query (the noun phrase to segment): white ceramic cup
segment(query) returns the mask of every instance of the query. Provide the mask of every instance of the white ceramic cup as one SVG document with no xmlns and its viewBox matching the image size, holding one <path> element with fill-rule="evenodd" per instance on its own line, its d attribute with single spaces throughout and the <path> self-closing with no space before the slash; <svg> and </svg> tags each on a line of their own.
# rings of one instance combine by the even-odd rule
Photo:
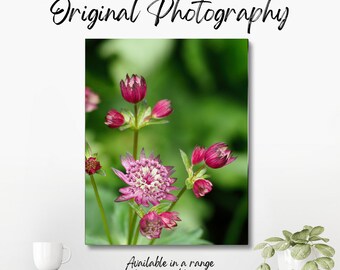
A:
<svg viewBox="0 0 340 270">
<path fill-rule="evenodd" d="M 34 263 L 38 270 L 57 270 L 63 264 L 68 262 L 71 258 L 71 250 L 67 247 L 61 243 L 53 242 L 33 242 L 33 255 Z M 63 260 L 64 249 L 68 250 L 67 258 Z"/>
</svg>

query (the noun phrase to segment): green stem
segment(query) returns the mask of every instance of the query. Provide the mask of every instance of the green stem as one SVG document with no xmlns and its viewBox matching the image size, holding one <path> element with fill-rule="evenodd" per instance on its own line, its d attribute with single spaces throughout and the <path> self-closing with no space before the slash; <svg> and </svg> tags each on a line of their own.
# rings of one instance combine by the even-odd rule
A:
<svg viewBox="0 0 340 270">
<path fill-rule="evenodd" d="M 138 122 L 138 111 L 137 104 L 134 105 L 135 119 L 135 127 L 134 132 L 133 149 L 133 155 L 134 159 L 137 159 L 138 141 L 138 139 L 139 131 L 137 126 Z"/>
<path fill-rule="evenodd" d="M 171 204 L 167 211 L 171 211 L 175 205 L 179 200 L 184 193 L 187 189 L 185 185 L 184 186 L 180 191 L 177 196 L 177 200 L 171 203 Z"/>
<path fill-rule="evenodd" d="M 137 215 L 132 208 L 133 207 L 130 207 L 130 211 L 131 213 L 130 218 L 129 231 L 129 235 L 128 244 L 131 244 L 133 238 L 134 232 L 134 226 L 136 222 L 137 216 Z"/>
<path fill-rule="evenodd" d="M 130 245 L 132 240 L 133 232 L 133 227 L 134 221 L 136 217 L 136 215 L 132 208 L 133 207 L 130 207 L 129 224 L 129 229 L 128 240 L 127 244 Z"/>
<path fill-rule="evenodd" d="M 153 238 L 150 242 L 149 245 L 153 245 L 156 239 L 157 238 Z"/>
<path fill-rule="evenodd" d="M 94 190 L 98 206 L 100 210 L 101 216 L 103 223 L 105 232 L 107 237 L 110 244 L 111 245 L 113 244 L 110 233 L 106 217 L 102 203 L 99 195 L 97 186 L 95 182 L 94 176 L 92 175 L 90 175 L 91 183 Z"/>
<path fill-rule="evenodd" d="M 138 241 L 139 233 L 139 224 L 138 226 L 134 226 L 136 227 L 134 235 L 134 237 L 132 245 L 136 245 Z M 137 216 L 136 213 L 135 216 Z"/>
<path fill-rule="evenodd" d="M 133 143 L 133 156 L 135 160 L 137 159 L 138 143 L 138 139 L 139 131 L 137 126 L 138 122 L 138 109 L 137 104 L 134 104 L 134 105 L 135 125 Z M 133 242 L 135 242 L 135 239 L 133 238 L 134 234 L 134 229 L 136 226 L 137 219 L 137 215 L 135 211 L 134 212 L 132 208 L 130 208 L 130 212 L 132 209 L 132 215 L 130 215 L 129 231 L 128 238 L 128 244 L 131 244 L 133 239 Z M 137 236 L 137 238 L 136 243 L 138 239 L 138 234 Z"/>
</svg>

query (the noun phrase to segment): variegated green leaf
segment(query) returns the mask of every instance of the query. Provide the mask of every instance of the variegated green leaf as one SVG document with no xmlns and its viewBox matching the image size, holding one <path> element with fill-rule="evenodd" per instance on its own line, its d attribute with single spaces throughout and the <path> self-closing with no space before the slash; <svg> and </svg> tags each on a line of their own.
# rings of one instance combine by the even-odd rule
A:
<svg viewBox="0 0 340 270">
<path fill-rule="evenodd" d="M 254 250 L 259 250 L 264 248 L 267 244 L 268 243 L 261 243 L 257 244 L 254 248 Z"/>
<path fill-rule="evenodd" d="M 311 246 L 307 244 L 298 244 L 293 247 L 292 246 L 291 255 L 292 257 L 297 260 L 302 260 L 306 258 L 310 255 L 311 251 Z"/>
<path fill-rule="evenodd" d="M 312 236 L 319 235 L 324 232 L 324 228 L 321 226 L 316 226 L 318 227 L 315 227 L 311 230 L 310 235 Z"/>
<path fill-rule="evenodd" d="M 279 242 L 273 246 L 274 249 L 278 251 L 283 251 L 289 248 L 290 246 L 290 242 L 288 241 L 281 241 Z"/>
<path fill-rule="evenodd" d="M 286 230 L 282 230 L 284 231 L 282 232 L 287 241 L 290 241 L 292 236 L 292 233 Z"/>
<path fill-rule="evenodd" d="M 257 269 L 258 270 L 270 270 L 271 269 L 269 265 L 265 263 L 261 264 Z"/>
<path fill-rule="evenodd" d="M 334 263 L 333 259 L 332 259 L 328 257 L 319 257 L 321 258 L 317 258 L 315 261 L 319 266 L 321 268 L 326 270 L 330 270 L 330 269 L 334 268 L 335 263 Z"/>
<path fill-rule="evenodd" d="M 302 270 L 318 270 L 318 268 L 317 264 L 313 261 L 309 261 L 303 266 Z"/>
<path fill-rule="evenodd" d="M 291 238 L 291 240 L 292 240 L 297 243 L 306 243 L 307 241 L 307 239 L 309 235 L 309 231 L 306 229 L 303 230 L 299 232 L 294 233 Z"/>
<path fill-rule="evenodd" d="M 315 247 L 322 255 L 329 257 L 333 257 L 335 253 L 335 250 L 331 247 L 329 245 L 323 244 L 316 244 Z"/>
<path fill-rule="evenodd" d="M 284 239 L 277 237 L 272 237 L 265 240 L 267 242 L 275 242 L 284 241 Z"/>
<path fill-rule="evenodd" d="M 274 256 L 275 252 L 274 248 L 270 246 L 268 246 L 264 248 L 262 252 L 262 257 L 266 259 L 271 257 Z"/>
</svg>

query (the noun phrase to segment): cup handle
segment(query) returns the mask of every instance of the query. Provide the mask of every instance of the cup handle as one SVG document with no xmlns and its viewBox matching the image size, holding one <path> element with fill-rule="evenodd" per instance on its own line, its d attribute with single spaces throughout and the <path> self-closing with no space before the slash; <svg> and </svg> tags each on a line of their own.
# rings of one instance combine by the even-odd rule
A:
<svg viewBox="0 0 340 270">
<path fill-rule="evenodd" d="M 71 250 L 70 248 L 64 245 L 63 244 L 63 249 L 69 250 L 68 251 L 68 255 L 66 259 L 62 261 L 62 264 L 64 264 L 70 261 L 72 255 Z"/>
</svg>

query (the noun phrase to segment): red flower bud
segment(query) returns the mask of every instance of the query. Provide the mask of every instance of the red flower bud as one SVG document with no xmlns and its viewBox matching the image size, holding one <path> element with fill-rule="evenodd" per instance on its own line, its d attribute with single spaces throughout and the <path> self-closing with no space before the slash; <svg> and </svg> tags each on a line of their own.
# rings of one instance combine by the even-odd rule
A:
<svg viewBox="0 0 340 270">
<path fill-rule="evenodd" d="M 204 157 L 206 165 L 212 168 L 220 168 L 225 166 L 229 164 L 234 161 L 237 157 L 232 157 L 232 151 L 228 149 L 228 145 L 222 142 L 218 143 L 216 143 L 211 146 L 207 149 L 205 153 L 205 157 Z"/>
<path fill-rule="evenodd" d="M 105 120 L 106 120 L 105 123 L 108 127 L 113 128 L 117 128 L 123 125 L 125 121 L 124 116 L 116 110 L 112 109 L 107 114 Z"/>
<path fill-rule="evenodd" d="M 191 159 L 192 165 L 195 165 L 200 163 L 204 160 L 205 152 L 206 151 L 204 147 L 196 146 L 193 151 Z"/>
<path fill-rule="evenodd" d="M 94 157 L 88 157 L 90 158 L 85 158 L 85 169 L 86 173 L 90 175 L 94 174 L 99 170 L 101 169 L 101 166 L 99 161 Z"/>
<path fill-rule="evenodd" d="M 122 95 L 125 100 L 131 103 L 135 104 L 139 102 L 145 98 L 147 87 L 145 80 L 142 76 L 140 77 L 136 75 L 132 75 L 131 79 L 127 74 L 126 77 L 125 81 L 121 80 L 120 85 Z"/>
<path fill-rule="evenodd" d="M 196 197 L 199 198 L 204 196 L 212 190 L 212 183 L 208 180 L 203 179 L 199 179 L 195 181 L 193 187 L 193 191 Z"/>
<path fill-rule="evenodd" d="M 168 100 L 161 100 L 157 102 L 152 111 L 152 117 L 155 118 L 163 118 L 171 114 L 173 110 L 171 107 L 171 102 Z"/>
</svg>

